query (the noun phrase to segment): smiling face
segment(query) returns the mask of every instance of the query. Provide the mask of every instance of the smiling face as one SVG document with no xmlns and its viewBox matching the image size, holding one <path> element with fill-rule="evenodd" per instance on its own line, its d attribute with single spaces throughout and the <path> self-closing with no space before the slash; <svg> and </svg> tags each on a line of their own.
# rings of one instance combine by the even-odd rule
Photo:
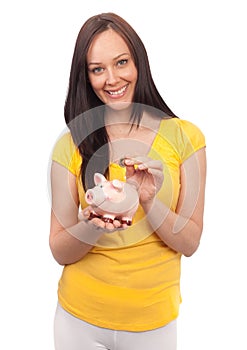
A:
<svg viewBox="0 0 247 350">
<path fill-rule="evenodd" d="M 87 53 L 87 61 L 89 81 L 95 93 L 102 102 L 109 105 L 113 108 L 122 105 L 122 103 L 128 104 L 132 102 L 134 94 L 137 78 L 137 71 L 129 49 L 127 45 L 121 36 L 113 30 L 111 29 L 97 35 L 94 39 Z"/>
</svg>

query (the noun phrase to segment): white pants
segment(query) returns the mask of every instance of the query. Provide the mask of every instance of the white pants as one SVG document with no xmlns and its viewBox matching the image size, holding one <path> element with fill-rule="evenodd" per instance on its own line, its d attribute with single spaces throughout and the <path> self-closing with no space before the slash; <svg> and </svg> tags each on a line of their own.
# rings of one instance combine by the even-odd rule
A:
<svg viewBox="0 0 247 350">
<path fill-rule="evenodd" d="M 151 331 L 139 332 L 117 331 L 98 327 L 85 322 L 65 311 L 59 304 L 56 311 L 54 326 L 55 348 L 57 350 L 176 350 L 176 345 L 177 331 L 176 320 L 163 327 Z"/>
</svg>

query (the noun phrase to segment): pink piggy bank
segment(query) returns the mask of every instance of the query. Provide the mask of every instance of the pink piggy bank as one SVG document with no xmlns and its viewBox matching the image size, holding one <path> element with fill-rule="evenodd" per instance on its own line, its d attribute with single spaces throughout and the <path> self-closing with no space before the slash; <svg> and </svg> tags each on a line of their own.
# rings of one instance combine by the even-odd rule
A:
<svg viewBox="0 0 247 350">
<path fill-rule="evenodd" d="M 95 173 L 94 177 L 95 187 L 87 190 L 85 194 L 85 198 L 86 202 L 92 206 L 93 210 L 89 218 L 90 219 L 97 217 L 101 218 L 104 222 L 108 222 L 112 223 L 114 219 L 118 220 L 123 224 L 130 226 L 132 223 L 132 218 L 136 211 L 138 207 L 139 203 L 139 198 L 137 190 L 134 186 L 124 182 L 118 180 L 108 181 L 103 175 L 99 173 Z"/>
</svg>

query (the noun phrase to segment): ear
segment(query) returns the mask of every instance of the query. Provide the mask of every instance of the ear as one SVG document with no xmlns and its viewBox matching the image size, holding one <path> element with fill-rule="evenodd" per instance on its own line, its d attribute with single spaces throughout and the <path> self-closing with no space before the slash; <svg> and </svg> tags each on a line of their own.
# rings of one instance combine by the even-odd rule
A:
<svg viewBox="0 0 247 350">
<path fill-rule="evenodd" d="M 103 175 L 99 173 L 95 173 L 94 176 L 94 181 L 95 185 L 101 185 L 102 183 L 107 181 L 106 179 Z"/>
<path fill-rule="evenodd" d="M 116 179 L 115 178 L 112 182 L 113 187 L 115 188 L 120 192 L 123 190 L 124 184 L 120 181 Z"/>
</svg>

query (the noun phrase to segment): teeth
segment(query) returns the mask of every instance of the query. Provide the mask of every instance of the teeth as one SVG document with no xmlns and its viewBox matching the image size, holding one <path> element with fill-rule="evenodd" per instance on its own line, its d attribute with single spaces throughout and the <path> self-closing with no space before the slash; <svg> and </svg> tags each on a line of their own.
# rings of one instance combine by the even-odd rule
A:
<svg viewBox="0 0 247 350">
<path fill-rule="evenodd" d="M 117 91 L 111 92 L 113 91 L 109 91 L 107 92 L 111 95 L 117 95 L 121 94 L 126 90 L 127 86 L 124 86 L 124 87 Z"/>
</svg>

